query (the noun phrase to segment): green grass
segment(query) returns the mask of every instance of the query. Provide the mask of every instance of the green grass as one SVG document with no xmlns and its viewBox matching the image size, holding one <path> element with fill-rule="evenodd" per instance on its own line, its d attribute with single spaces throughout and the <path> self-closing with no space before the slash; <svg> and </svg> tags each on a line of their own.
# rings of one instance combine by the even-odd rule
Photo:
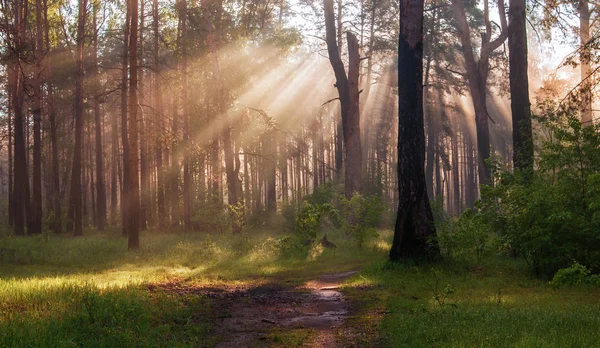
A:
<svg viewBox="0 0 600 348">
<path fill-rule="evenodd" d="M 289 285 L 299 284 L 322 273 L 354 269 L 382 256 L 378 243 L 361 251 L 354 248 L 351 241 L 335 240 L 339 249 L 335 256 L 328 250 L 314 248 L 311 252 L 282 255 L 277 248 L 277 235 L 272 231 L 251 231 L 245 236 L 219 236 L 203 234 L 162 234 L 148 231 L 141 236 L 141 250 L 132 252 L 126 250 L 126 239 L 119 236 L 118 231 L 101 234 L 93 231 L 80 238 L 46 235 L 31 237 L 0 237 L 0 347 L 138 346 L 142 347 L 179 346 L 212 346 L 218 339 L 211 331 L 211 317 L 220 315 L 211 305 L 211 301 L 203 296 L 182 296 L 159 291 L 148 291 L 148 284 L 174 281 L 196 286 L 251 286 L 269 282 L 283 282 Z M 301 342 L 307 338 L 307 334 L 291 333 L 274 334 L 274 343 Z"/>
<path fill-rule="evenodd" d="M 470 270 L 456 266 L 442 265 L 420 267 L 375 263 L 347 284 L 350 297 L 362 302 L 362 311 L 358 318 L 377 313 L 383 313 L 377 335 L 383 347 L 595 347 L 600 341 L 600 289 L 585 287 L 555 290 L 547 282 L 531 277 L 523 264 L 516 260 L 498 258 L 489 260 L 485 266 Z"/>
<path fill-rule="evenodd" d="M 0 295 L 0 347 L 136 346 L 143 347 L 214 346 L 219 339 L 210 324 L 221 314 L 210 299 L 197 295 L 181 295 L 160 291 L 148 291 L 148 284 L 174 281 L 197 286 L 253 286 L 269 283 L 300 284 L 321 274 L 357 269 L 362 271 L 345 283 L 344 291 L 350 300 L 351 314 L 337 336 L 343 346 L 420 347 L 593 347 L 600 341 L 600 289 L 588 287 L 552 288 L 547 281 L 532 277 L 520 260 L 500 257 L 489 258 L 481 267 L 461 266 L 449 263 L 424 266 L 389 264 L 385 262 L 391 233 L 384 230 L 380 237 L 361 250 L 338 235 L 329 233 L 329 239 L 338 245 L 336 254 L 319 248 L 291 255 L 278 253 L 276 232 L 250 231 L 246 236 L 219 236 L 202 234 L 163 234 L 148 232 L 141 236 L 141 251 L 127 252 L 125 239 L 118 235 L 118 231 L 102 234 L 95 232 L 80 238 L 49 236 L 0 238 Z M 309 343 L 313 334 L 311 330 L 275 330 L 267 335 L 268 343 L 277 346 L 299 346 Z"/>
</svg>

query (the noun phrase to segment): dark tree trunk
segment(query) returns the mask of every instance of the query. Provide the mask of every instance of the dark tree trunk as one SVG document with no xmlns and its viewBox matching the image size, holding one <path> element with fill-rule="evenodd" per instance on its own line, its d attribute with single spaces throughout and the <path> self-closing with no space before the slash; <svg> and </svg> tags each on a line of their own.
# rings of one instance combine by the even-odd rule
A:
<svg viewBox="0 0 600 348">
<path fill-rule="evenodd" d="M 425 156 L 425 143 L 423 111 L 423 0 L 400 0 L 400 28 L 398 54 L 399 110 L 398 135 L 398 181 L 399 203 L 393 241 L 390 253 L 390 260 L 395 261 L 403 257 L 435 257 L 439 252 L 436 245 L 428 239 L 435 234 L 433 218 L 426 191 L 424 166 Z"/>
<path fill-rule="evenodd" d="M 100 96 L 96 95 L 93 100 L 94 108 L 95 136 L 96 178 L 96 225 L 99 230 L 104 230 L 107 216 L 106 191 L 105 192 L 104 173 L 103 144 L 102 139 L 102 116 L 100 108 Z M 94 45 L 92 54 L 94 67 L 94 75 L 98 76 L 99 72 L 98 53 L 98 35 L 97 18 L 98 4 L 94 3 L 93 11 L 94 11 L 93 23 L 94 29 L 94 35 L 93 39 Z"/>
<path fill-rule="evenodd" d="M 156 119 L 158 127 L 157 135 L 164 130 L 164 124 L 162 110 L 162 104 L 161 87 L 159 71 L 159 21 L 158 0 L 153 0 L 153 26 L 154 34 L 153 53 L 154 75 L 154 101 L 157 115 Z M 164 182 L 163 155 L 162 147 L 163 143 L 160 136 L 158 136 L 155 145 L 155 158 L 157 174 L 157 198 L 158 220 L 158 226 L 162 229 L 167 226 L 166 217 L 165 195 Z"/>
<path fill-rule="evenodd" d="M 53 214 L 52 228 L 55 233 L 62 233 L 62 221 L 61 194 L 60 182 L 59 159 L 58 140 L 56 118 L 56 113 L 54 107 L 54 87 L 52 81 L 52 69 L 51 58 L 46 63 L 47 73 L 47 78 L 46 80 L 48 97 L 48 115 L 50 127 L 50 140 L 52 159 L 50 191 L 49 194 L 52 200 L 52 216 Z M 49 34 L 50 28 L 48 20 L 48 10 L 47 1 L 44 0 L 44 12 L 46 51 L 49 52 L 51 43 Z"/>
<path fill-rule="evenodd" d="M 41 154 L 41 129 L 42 107 L 43 94 L 42 83 L 43 55 L 42 9 L 41 0 L 36 0 L 35 4 L 36 24 L 35 56 L 36 62 L 34 80 L 34 87 L 33 124 L 34 141 L 33 152 L 33 195 L 31 203 L 31 222 L 28 234 L 40 234 L 42 231 L 42 177 Z"/>
<path fill-rule="evenodd" d="M 82 175 L 83 128 L 83 111 L 83 82 L 84 66 L 83 62 L 84 56 L 85 28 L 87 0 L 79 0 L 79 10 L 77 32 L 76 72 L 75 85 L 75 138 L 73 159 L 71 175 L 71 181 L 69 205 L 69 232 L 73 232 L 75 236 L 82 236 L 82 225 L 83 213 L 82 208 L 83 204 L 82 199 L 82 185 L 81 181 Z"/>
<path fill-rule="evenodd" d="M 515 169 L 529 170 L 533 170 L 534 152 L 533 146 L 532 125 L 530 110 L 528 76 L 527 41 L 526 26 L 526 7 L 525 0 L 510 0 L 508 37 L 509 57 L 511 104 L 513 135 L 513 161 Z"/>
<path fill-rule="evenodd" d="M 128 211 L 130 208 L 130 168 L 129 164 L 130 148 L 128 130 L 128 81 L 129 71 L 128 67 L 129 49 L 129 37 L 131 21 L 131 10 L 128 3 L 127 10 L 124 37 L 122 62 L 121 81 L 121 127 L 123 166 L 123 173 L 121 186 L 122 190 L 121 197 L 122 235 L 128 237 L 130 229 L 130 221 Z"/>
<path fill-rule="evenodd" d="M 138 40 L 138 0 L 129 0 L 130 7 L 129 11 L 131 15 L 130 32 L 130 46 L 129 63 L 130 67 L 129 94 L 129 170 L 130 177 L 129 182 L 130 185 L 129 192 L 130 203 L 128 207 L 127 213 L 129 220 L 128 249 L 139 249 L 140 203 L 138 162 L 139 158 L 138 153 L 138 121 L 137 116 L 138 102 L 137 98 L 138 80 L 138 54 L 137 50 Z"/>
</svg>

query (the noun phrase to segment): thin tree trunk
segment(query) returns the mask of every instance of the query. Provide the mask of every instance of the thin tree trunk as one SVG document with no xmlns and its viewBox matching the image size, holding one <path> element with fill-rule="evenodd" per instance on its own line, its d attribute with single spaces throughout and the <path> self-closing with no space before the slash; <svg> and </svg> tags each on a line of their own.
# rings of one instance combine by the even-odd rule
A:
<svg viewBox="0 0 600 348">
<path fill-rule="evenodd" d="M 590 64 L 591 56 L 591 51 L 589 46 L 590 42 L 590 12 L 588 0 L 579 0 L 579 4 L 578 8 L 580 20 L 580 42 L 581 46 L 580 57 L 581 62 L 580 69 L 582 84 L 582 95 L 581 118 L 583 124 L 588 125 L 592 124 L 593 120 L 592 99 L 592 81 L 590 80 L 591 68 Z M 515 4 L 515 12 L 520 11 L 520 5 Z M 520 13 L 516 14 L 511 13 L 511 20 L 513 16 L 520 16 Z M 511 12 L 512 10 L 514 0 L 511 0 Z"/>
<path fill-rule="evenodd" d="M 97 200 L 96 211 L 96 225 L 101 232 L 105 227 L 107 216 L 107 212 L 106 195 L 104 179 L 104 168 L 102 132 L 102 117 L 100 106 L 100 96 L 96 95 L 93 100 L 94 108 L 95 136 L 96 178 L 96 196 Z M 93 41 L 94 45 L 92 54 L 94 67 L 94 75 L 98 76 L 99 72 L 98 53 L 98 32 L 97 21 L 98 3 L 95 2 L 93 6 L 93 20 L 94 34 Z"/>
<path fill-rule="evenodd" d="M 128 249 L 139 249 L 140 203 L 138 162 L 139 158 L 138 153 L 138 121 L 137 116 L 138 102 L 137 98 L 138 78 L 138 0 L 129 0 L 131 17 L 130 30 L 129 64 L 130 68 L 129 83 L 129 168 L 130 177 L 129 182 L 130 186 L 129 190 L 130 202 L 127 212 L 129 218 Z"/>
<path fill-rule="evenodd" d="M 79 9 L 76 45 L 77 43 L 76 62 L 75 95 L 75 139 L 73 159 L 71 175 L 71 182 L 69 206 L 69 221 L 70 227 L 69 232 L 73 232 L 75 236 L 82 236 L 82 221 L 83 217 L 82 206 L 82 185 L 81 181 L 82 173 L 83 130 L 83 107 L 83 81 L 84 67 L 83 62 L 84 56 L 85 28 L 87 0 L 79 0 Z"/>
</svg>

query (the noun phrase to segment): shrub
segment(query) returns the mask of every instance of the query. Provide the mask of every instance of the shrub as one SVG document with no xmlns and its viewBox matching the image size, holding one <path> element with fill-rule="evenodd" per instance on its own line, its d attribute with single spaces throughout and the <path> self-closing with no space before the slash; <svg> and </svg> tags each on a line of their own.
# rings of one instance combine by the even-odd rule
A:
<svg viewBox="0 0 600 348">
<path fill-rule="evenodd" d="M 484 220 L 482 215 L 472 210 L 467 210 L 457 219 L 448 218 L 437 223 L 437 234 L 441 252 L 455 261 L 473 263 L 481 263 L 483 257 L 489 254 L 496 249 L 496 243 L 497 239 L 490 233 L 489 226 Z"/>
<path fill-rule="evenodd" d="M 551 283 L 553 287 L 558 288 L 564 286 L 571 286 L 576 285 L 587 284 L 596 286 L 600 286 L 600 275 L 592 275 L 590 270 L 585 266 L 580 264 L 576 261 L 573 261 L 572 265 L 566 268 L 563 268 L 557 271 L 552 280 Z"/>
<path fill-rule="evenodd" d="M 600 129 L 597 124 L 583 127 L 575 117 L 565 117 L 555 121 L 545 121 L 543 125 L 549 134 L 542 142 L 537 169 L 534 173 L 517 171 L 513 172 L 497 171 L 495 187 L 482 187 L 483 200 L 479 204 L 479 213 L 494 231 L 498 232 L 514 252 L 525 259 L 536 274 L 552 277 L 559 269 L 569 267 L 573 260 L 591 269 L 600 269 L 600 216 L 598 212 L 600 205 L 600 158 Z"/>
<path fill-rule="evenodd" d="M 373 196 L 366 197 L 356 193 L 351 199 L 341 198 L 340 203 L 342 214 L 344 218 L 341 220 L 342 230 L 356 241 L 361 248 L 368 239 L 377 236 L 377 228 L 382 212 L 386 209 L 379 197 Z"/>
</svg>

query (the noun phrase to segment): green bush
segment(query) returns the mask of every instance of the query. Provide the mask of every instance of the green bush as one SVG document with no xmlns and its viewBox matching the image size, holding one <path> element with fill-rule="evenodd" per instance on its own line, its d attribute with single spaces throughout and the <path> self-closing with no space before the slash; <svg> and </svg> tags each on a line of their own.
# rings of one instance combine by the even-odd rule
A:
<svg viewBox="0 0 600 348">
<path fill-rule="evenodd" d="M 524 258 L 536 274 L 552 277 L 559 269 L 568 267 L 574 260 L 591 269 L 600 269 L 600 197 L 600 142 L 600 129 L 598 125 L 583 127 L 575 117 L 565 117 L 552 121 L 544 121 L 542 129 L 547 130 L 548 136 L 542 140 L 536 172 L 513 172 L 497 171 L 495 187 L 482 187 L 483 200 L 479 204 L 479 213 L 494 231 L 498 232 L 515 254 Z"/>
<path fill-rule="evenodd" d="M 566 268 L 563 268 L 557 271 L 552 280 L 551 283 L 553 287 L 558 288 L 564 286 L 569 286 L 587 284 L 596 286 L 600 286 L 600 275 L 592 275 L 590 270 L 585 266 L 580 264 L 574 260 L 572 265 Z"/>
<path fill-rule="evenodd" d="M 373 196 L 366 197 L 357 193 L 351 199 L 341 198 L 340 205 L 343 219 L 341 219 L 342 229 L 345 233 L 356 241 L 359 247 L 362 247 L 369 238 L 377 237 L 377 228 L 382 213 L 386 208 L 379 197 Z"/>
<path fill-rule="evenodd" d="M 497 248 L 497 240 L 492 233 L 490 233 L 489 226 L 484 220 L 482 215 L 472 210 L 467 210 L 458 219 L 448 218 L 437 223 L 437 234 L 441 252 L 455 261 L 480 264 L 484 256 L 488 255 Z"/>
</svg>

